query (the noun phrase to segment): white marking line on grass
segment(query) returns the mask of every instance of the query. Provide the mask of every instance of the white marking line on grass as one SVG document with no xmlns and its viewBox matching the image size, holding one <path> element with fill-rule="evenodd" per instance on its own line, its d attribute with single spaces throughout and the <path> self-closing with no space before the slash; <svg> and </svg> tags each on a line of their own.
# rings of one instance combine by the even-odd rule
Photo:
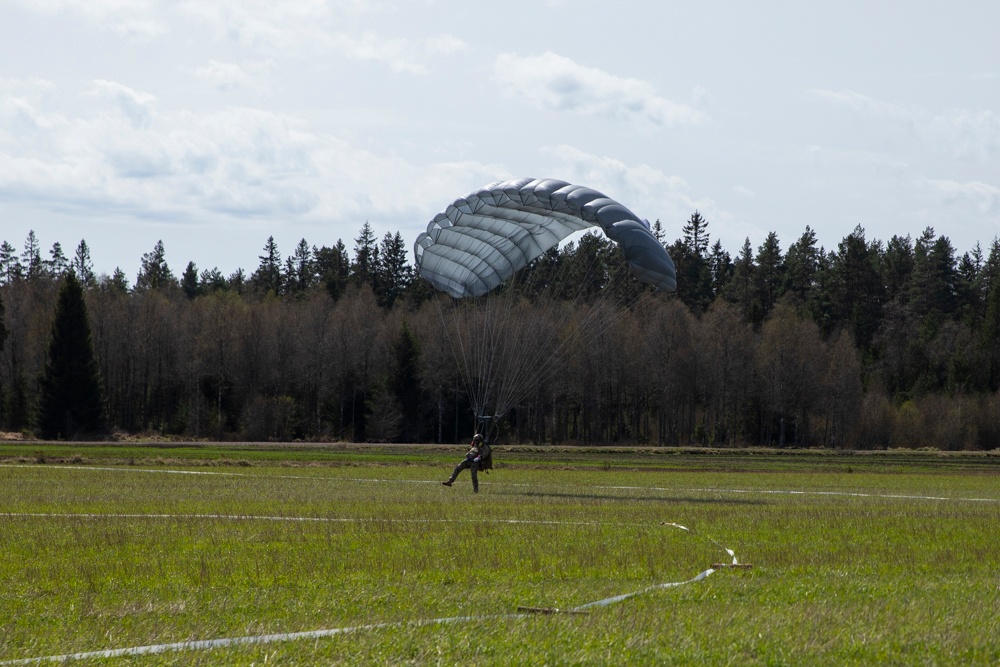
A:
<svg viewBox="0 0 1000 667">
<path fill-rule="evenodd" d="M 736 494 L 813 495 L 822 496 L 963 502 L 1000 503 L 1000 498 L 964 497 L 953 497 L 865 492 L 804 490 L 758 489 L 693 488 L 611 485 L 563 485 L 590 489 L 670 492 Z M 243 473 L 212 471 L 193 471 L 170 469 L 153 469 L 122 467 L 67 466 L 46 464 L 38 465 L 14 464 L 0 464 L 0 468 L 43 469 L 52 469 L 174 474 L 179 475 L 208 475 L 260 479 L 290 479 L 320 481 L 333 481 L 357 483 L 430 484 L 439 484 L 434 480 L 417 480 L 374 478 L 351 478 L 298 475 L 254 475 Z M 497 483 L 496 486 L 527 487 L 536 488 L 543 485 L 520 483 Z"/>
<path fill-rule="evenodd" d="M 125 656 L 158 654 L 173 651 L 202 650 L 233 646 L 274 643 L 307 639 L 318 639 L 361 631 L 370 631 L 398 627 L 418 627 L 459 622 L 479 622 L 489 620 L 528 618 L 534 615 L 529 613 L 512 613 L 495 615 L 467 616 L 382 623 L 298 632 L 189 641 L 28 658 L 0 661 L 0 666 L 24 665 L 96 658 L 112 658 Z M 570 612 L 584 611 L 593 608 L 608 606 L 653 591 L 676 587 L 701 581 L 715 572 L 714 568 L 708 568 L 687 581 L 661 583 L 633 592 L 590 602 L 571 608 Z M 571 525 L 600 525 L 599 522 L 565 522 L 526 520 L 490 520 L 501 523 L 564 524 Z M 95 517 L 116 515 L 6 514 L 1 516 L 72 516 Z M 738 563 L 735 553 L 708 536 L 702 536 L 726 551 L 733 559 L 734 566 Z M 265 518 L 280 520 L 323 520 L 332 521 L 338 519 L 273 517 Z M 674 523 L 662 524 L 693 533 L 693 529 Z M 438 521 L 465 522 L 460 519 L 426 520 L 411 520 L 404 521 Z M 123 515 L 128 516 L 144 516 L 161 518 L 168 515 Z M 238 517 L 226 516 L 225 518 L 243 519 L 253 517 Z M 356 519 L 339 519 L 343 521 L 359 521 Z M 191 515 L 209 518 L 212 515 Z"/>
</svg>

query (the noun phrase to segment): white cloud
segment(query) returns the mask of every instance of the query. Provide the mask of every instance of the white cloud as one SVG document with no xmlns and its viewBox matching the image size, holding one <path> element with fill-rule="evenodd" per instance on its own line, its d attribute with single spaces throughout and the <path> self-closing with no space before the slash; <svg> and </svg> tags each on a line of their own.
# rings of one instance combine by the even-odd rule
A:
<svg viewBox="0 0 1000 667">
<path fill-rule="evenodd" d="M 426 73 L 426 68 L 419 59 L 412 43 L 404 39 L 387 38 L 369 30 L 359 35 L 341 33 L 335 36 L 334 43 L 339 51 L 350 59 L 359 60 L 369 60 L 383 62 L 390 66 L 394 71 L 421 74 Z"/>
<path fill-rule="evenodd" d="M 833 105 L 848 109 L 861 117 L 890 123 L 899 126 L 921 138 L 926 145 L 934 150 L 958 159 L 969 159 L 988 161 L 1000 156 L 1000 116 L 991 110 L 954 108 L 935 114 L 923 109 L 909 109 L 852 91 L 834 91 L 819 89 L 810 89 L 812 95 Z"/>
<path fill-rule="evenodd" d="M 471 48 L 468 43 L 450 34 L 443 34 L 425 40 L 425 48 L 428 53 L 433 54 L 450 55 L 460 53 L 468 52 Z"/>
<path fill-rule="evenodd" d="M 80 215 L 116 213 L 138 218 L 183 222 L 269 218 L 290 221 L 333 221 L 384 220 L 415 234 L 447 201 L 505 174 L 501 167 L 470 161 L 414 164 L 396 156 L 381 155 L 314 129 L 303 120 L 285 114 L 249 108 L 225 108 L 206 113 L 161 110 L 153 96 L 112 81 L 96 81 L 88 98 L 94 105 L 83 109 L 72 95 L 60 96 L 59 91 L 25 100 L 26 83 L 0 85 L 0 200 L 29 201 L 46 208 Z"/>
<path fill-rule="evenodd" d="M 697 200 L 690 195 L 690 185 L 682 178 L 667 174 L 646 164 L 632 166 L 614 158 L 594 155 L 566 145 L 561 145 L 543 150 L 556 162 L 555 173 L 536 175 L 540 177 L 554 177 L 594 188 L 625 205 L 638 215 L 653 220 L 658 218 L 665 222 L 685 219 L 696 209 L 706 212 L 720 213 L 714 202 L 709 199 Z"/>
<path fill-rule="evenodd" d="M 154 37 L 166 32 L 166 26 L 159 14 L 155 3 L 148 0 L 19 0 L 19 4 L 27 9 L 43 13 L 58 15 L 74 14 L 81 17 L 90 23 L 103 28 L 108 28 L 125 36 L 146 38 Z"/>
<path fill-rule="evenodd" d="M 260 87 L 260 78 L 271 72 L 275 68 L 274 60 L 258 61 L 247 61 L 241 65 L 211 60 L 207 64 L 195 70 L 195 76 L 221 91 Z"/>
<path fill-rule="evenodd" d="M 875 99 L 850 90 L 836 91 L 815 88 L 809 90 L 810 94 L 822 100 L 834 105 L 846 108 L 861 115 L 874 118 L 908 123 L 914 120 L 914 112 L 893 104 Z"/>
<path fill-rule="evenodd" d="M 927 182 L 945 203 L 972 206 L 980 215 L 995 215 L 1000 214 L 1000 187 L 977 181 L 960 182 L 952 180 L 931 180 Z"/>
<path fill-rule="evenodd" d="M 130 120 L 134 127 L 146 127 L 151 120 L 149 107 L 155 99 L 151 94 L 137 91 L 120 83 L 104 80 L 96 80 L 90 94 L 102 97 L 113 103 L 119 112 Z"/>
<path fill-rule="evenodd" d="M 254 48 L 267 53 L 300 54 L 322 51 L 329 46 L 328 27 L 332 22 L 331 6 L 322 0 L 290 0 L 279 2 L 267 0 L 189 0 L 173 6 L 180 16 L 208 27 L 220 41 L 232 40 L 244 46 Z"/>
<path fill-rule="evenodd" d="M 951 152 L 956 158 L 978 160 L 984 162 L 995 160 L 1000 156 L 1000 115 L 989 110 L 952 109 L 932 118 L 924 124 L 923 133 L 942 148 Z"/>
<path fill-rule="evenodd" d="M 540 56 L 522 57 L 512 53 L 498 55 L 494 65 L 494 76 L 510 95 L 522 98 L 542 108 L 622 119 L 647 128 L 657 128 L 703 121 L 705 117 L 701 112 L 658 96 L 650 83 L 639 79 L 618 77 L 598 69 L 580 65 L 570 59 L 547 51 Z"/>
</svg>

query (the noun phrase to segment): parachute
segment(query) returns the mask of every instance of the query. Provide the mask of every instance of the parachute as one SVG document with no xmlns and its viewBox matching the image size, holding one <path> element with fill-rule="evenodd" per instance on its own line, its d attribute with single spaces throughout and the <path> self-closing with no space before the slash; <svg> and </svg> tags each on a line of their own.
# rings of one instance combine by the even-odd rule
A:
<svg viewBox="0 0 1000 667">
<path fill-rule="evenodd" d="M 500 290 L 515 274 L 577 231 L 599 227 L 621 250 L 637 279 L 662 291 L 676 290 L 676 269 L 665 248 L 650 231 L 649 224 L 621 204 L 595 190 L 559 180 L 523 178 L 492 183 L 455 201 L 433 218 L 416 240 L 414 251 L 417 272 L 432 285 L 455 299 L 451 304 L 438 300 L 445 334 L 449 339 L 477 421 L 477 431 L 494 434 L 497 420 L 555 373 L 567 352 L 610 329 L 617 317 L 617 311 L 605 303 L 579 309 L 564 301 L 532 304 L 518 297 L 516 290 Z"/>
<path fill-rule="evenodd" d="M 558 180 L 521 178 L 490 184 L 457 200 L 436 216 L 416 240 L 414 253 L 418 273 L 437 288 L 456 298 L 479 297 L 494 289 L 572 233 L 598 225 L 610 239 L 618 243 L 638 279 L 661 290 L 676 290 L 676 275 L 673 262 L 660 242 L 654 237 L 646 223 L 623 205 L 595 190 Z"/>
</svg>

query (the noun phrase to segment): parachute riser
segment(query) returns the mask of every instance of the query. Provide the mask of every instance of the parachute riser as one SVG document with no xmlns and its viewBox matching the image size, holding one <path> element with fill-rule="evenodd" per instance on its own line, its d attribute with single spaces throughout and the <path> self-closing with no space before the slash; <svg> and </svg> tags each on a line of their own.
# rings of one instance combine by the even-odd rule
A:
<svg viewBox="0 0 1000 667">
<path fill-rule="evenodd" d="M 475 414 L 476 426 L 476 432 L 482 435 L 487 444 L 492 444 L 499 434 L 499 422 L 502 416 L 500 415 L 483 415 Z"/>
</svg>

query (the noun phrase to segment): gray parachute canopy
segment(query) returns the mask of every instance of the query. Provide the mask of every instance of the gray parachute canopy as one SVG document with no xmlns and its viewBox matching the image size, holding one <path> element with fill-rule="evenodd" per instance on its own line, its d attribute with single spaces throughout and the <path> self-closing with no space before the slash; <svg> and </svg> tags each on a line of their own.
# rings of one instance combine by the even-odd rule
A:
<svg viewBox="0 0 1000 667">
<path fill-rule="evenodd" d="M 481 296 L 492 290 L 546 251 L 576 231 L 599 225 L 610 239 L 618 243 L 638 280 L 662 290 L 676 290 L 676 274 L 674 264 L 663 246 L 650 232 L 648 224 L 623 205 L 595 190 L 558 180 L 522 178 L 490 184 L 455 201 L 433 219 L 416 240 L 414 253 L 418 273 L 436 287 L 457 298 Z"/>
</svg>

